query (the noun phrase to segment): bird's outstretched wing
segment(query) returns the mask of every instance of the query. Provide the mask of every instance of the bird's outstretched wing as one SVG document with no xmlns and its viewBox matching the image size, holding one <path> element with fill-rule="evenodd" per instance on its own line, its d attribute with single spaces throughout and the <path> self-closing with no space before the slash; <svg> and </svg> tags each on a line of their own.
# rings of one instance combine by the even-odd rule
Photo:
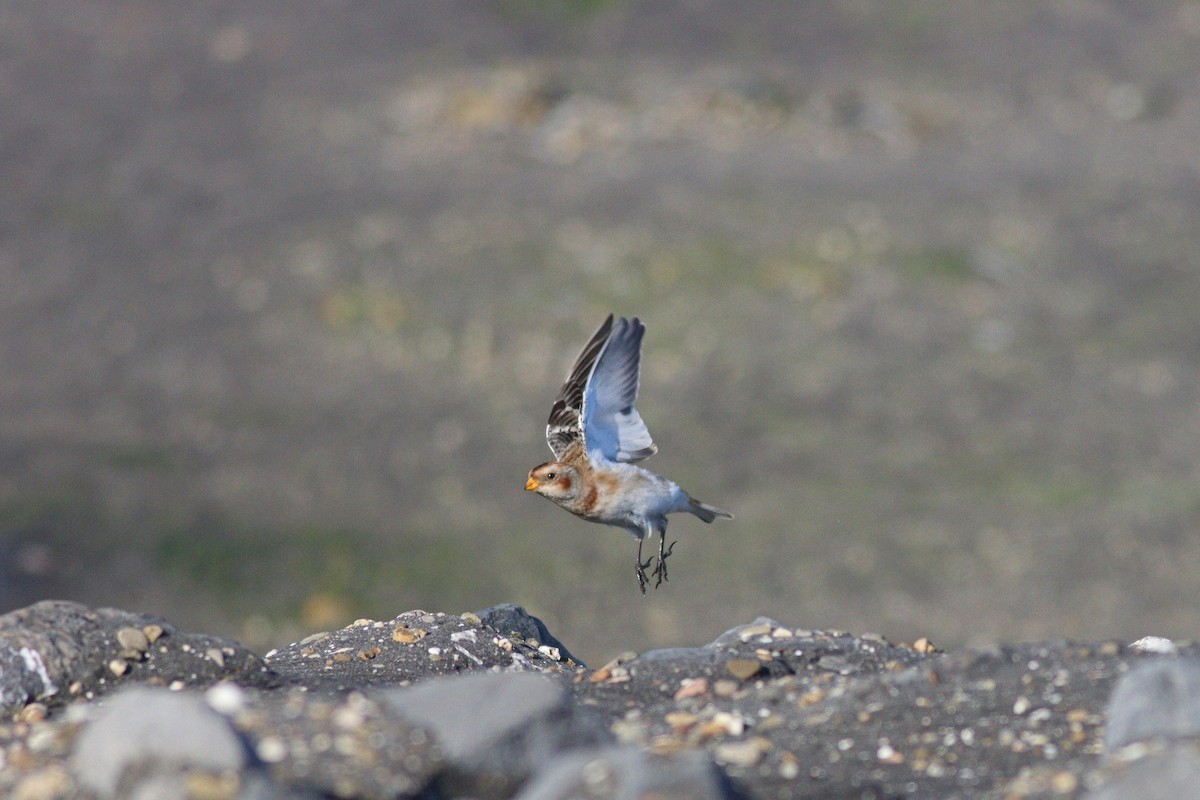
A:
<svg viewBox="0 0 1200 800">
<path fill-rule="evenodd" d="M 638 318 L 628 319 L 618 318 L 586 385 L 582 412 L 585 446 L 590 457 L 622 462 L 636 462 L 652 455 L 658 450 L 634 405 L 638 395 L 641 346 L 645 328 Z"/>
<path fill-rule="evenodd" d="M 634 462 L 655 454 L 657 448 L 634 405 L 638 392 L 641 343 L 646 328 L 636 317 L 631 320 L 610 315 L 585 346 L 555 401 L 547 428 L 547 439 L 556 458 L 560 458 L 574 442 L 581 442 L 590 457 L 623 462 Z"/>
<path fill-rule="evenodd" d="M 582 422 L 582 412 L 586 386 L 598 359 L 607 342 L 613 326 L 614 317 L 611 313 L 584 347 L 570 371 L 553 404 L 546 430 L 547 441 L 556 459 L 561 459 L 574 442 L 583 443 L 584 429 Z"/>
</svg>

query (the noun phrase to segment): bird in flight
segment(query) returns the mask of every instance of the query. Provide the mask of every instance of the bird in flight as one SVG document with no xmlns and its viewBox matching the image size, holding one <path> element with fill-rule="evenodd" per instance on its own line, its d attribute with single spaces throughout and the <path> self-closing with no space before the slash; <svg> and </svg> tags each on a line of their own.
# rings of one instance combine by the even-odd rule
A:
<svg viewBox="0 0 1200 800">
<path fill-rule="evenodd" d="M 676 543 L 666 546 L 667 514 L 687 511 L 709 524 L 717 517 L 732 518 L 732 514 L 694 499 L 673 482 L 635 464 L 658 451 L 634 404 L 638 395 L 641 346 L 645 328 L 638 318 L 615 318 L 611 313 L 584 347 L 561 388 L 551 410 L 545 435 L 555 458 L 530 470 L 525 489 L 534 491 L 584 520 L 622 528 L 639 540 L 635 572 L 644 597 L 648 580 L 646 569 L 654 560 L 655 589 L 667 578 L 666 560 Z M 642 562 L 642 542 L 657 533 L 658 555 Z"/>
</svg>

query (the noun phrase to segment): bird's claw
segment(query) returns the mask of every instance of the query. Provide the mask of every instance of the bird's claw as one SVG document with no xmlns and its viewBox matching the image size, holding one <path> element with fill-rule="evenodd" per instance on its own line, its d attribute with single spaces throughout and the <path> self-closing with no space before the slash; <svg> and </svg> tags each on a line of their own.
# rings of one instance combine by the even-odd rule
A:
<svg viewBox="0 0 1200 800">
<path fill-rule="evenodd" d="M 660 544 L 659 553 L 655 568 L 651 574 L 656 577 L 655 589 L 657 588 L 664 582 L 668 581 L 668 574 L 666 560 L 671 554 L 677 541 L 673 541 L 670 545 L 664 549 L 663 545 L 666 540 L 660 540 Z M 646 562 L 648 567 L 649 561 Z"/>
<path fill-rule="evenodd" d="M 643 564 L 639 558 L 636 562 L 636 576 L 639 582 L 639 586 L 642 596 L 646 596 L 646 587 L 648 582 L 648 578 L 645 569 L 650 564 L 653 559 L 649 559 Z"/>
<path fill-rule="evenodd" d="M 639 542 L 638 556 L 635 560 L 635 568 L 636 576 L 639 582 L 639 589 L 644 597 L 646 593 L 646 588 L 649 581 L 649 576 L 653 576 L 655 580 L 654 588 L 658 588 L 662 583 L 668 581 L 668 575 L 666 563 L 666 559 L 670 556 L 677 541 L 673 541 L 669 546 L 665 546 L 665 537 L 660 538 L 658 555 L 649 557 L 644 563 L 641 559 L 641 543 Z M 656 566 L 648 575 L 646 570 L 652 563 Z"/>
</svg>

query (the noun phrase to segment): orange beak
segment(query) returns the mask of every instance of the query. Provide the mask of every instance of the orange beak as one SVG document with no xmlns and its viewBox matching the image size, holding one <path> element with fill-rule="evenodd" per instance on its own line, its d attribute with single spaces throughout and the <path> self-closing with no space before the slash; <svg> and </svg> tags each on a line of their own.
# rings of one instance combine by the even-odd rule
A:
<svg viewBox="0 0 1200 800">
<path fill-rule="evenodd" d="M 539 487 L 539 483 L 534 479 L 531 476 L 527 481 L 525 488 L 526 491 L 534 491 Z"/>
</svg>

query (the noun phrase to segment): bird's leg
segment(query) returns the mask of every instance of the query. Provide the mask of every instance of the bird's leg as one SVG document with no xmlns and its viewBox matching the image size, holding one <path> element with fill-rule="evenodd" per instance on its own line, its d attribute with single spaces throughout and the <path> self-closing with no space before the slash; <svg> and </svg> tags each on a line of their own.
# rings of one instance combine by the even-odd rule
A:
<svg viewBox="0 0 1200 800">
<path fill-rule="evenodd" d="M 651 563 L 651 559 L 648 559 L 643 563 L 641 558 L 643 538 L 638 538 L 638 551 L 635 562 L 636 568 L 636 573 L 639 583 L 639 587 L 642 595 L 646 596 L 646 587 L 648 580 L 645 569 Z"/>
<path fill-rule="evenodd" d="M 672 552 L 674 547 L 677 542 L 672 542 L 669 547 L 665 547 L 665 526 L 659 533 L 659 550 L 657 562 L 654 570 L 652 574 L 656 576 L 655 589 L 663 582 L 668 580 L 667 571 L 666 560 Z"/>
</svg>

